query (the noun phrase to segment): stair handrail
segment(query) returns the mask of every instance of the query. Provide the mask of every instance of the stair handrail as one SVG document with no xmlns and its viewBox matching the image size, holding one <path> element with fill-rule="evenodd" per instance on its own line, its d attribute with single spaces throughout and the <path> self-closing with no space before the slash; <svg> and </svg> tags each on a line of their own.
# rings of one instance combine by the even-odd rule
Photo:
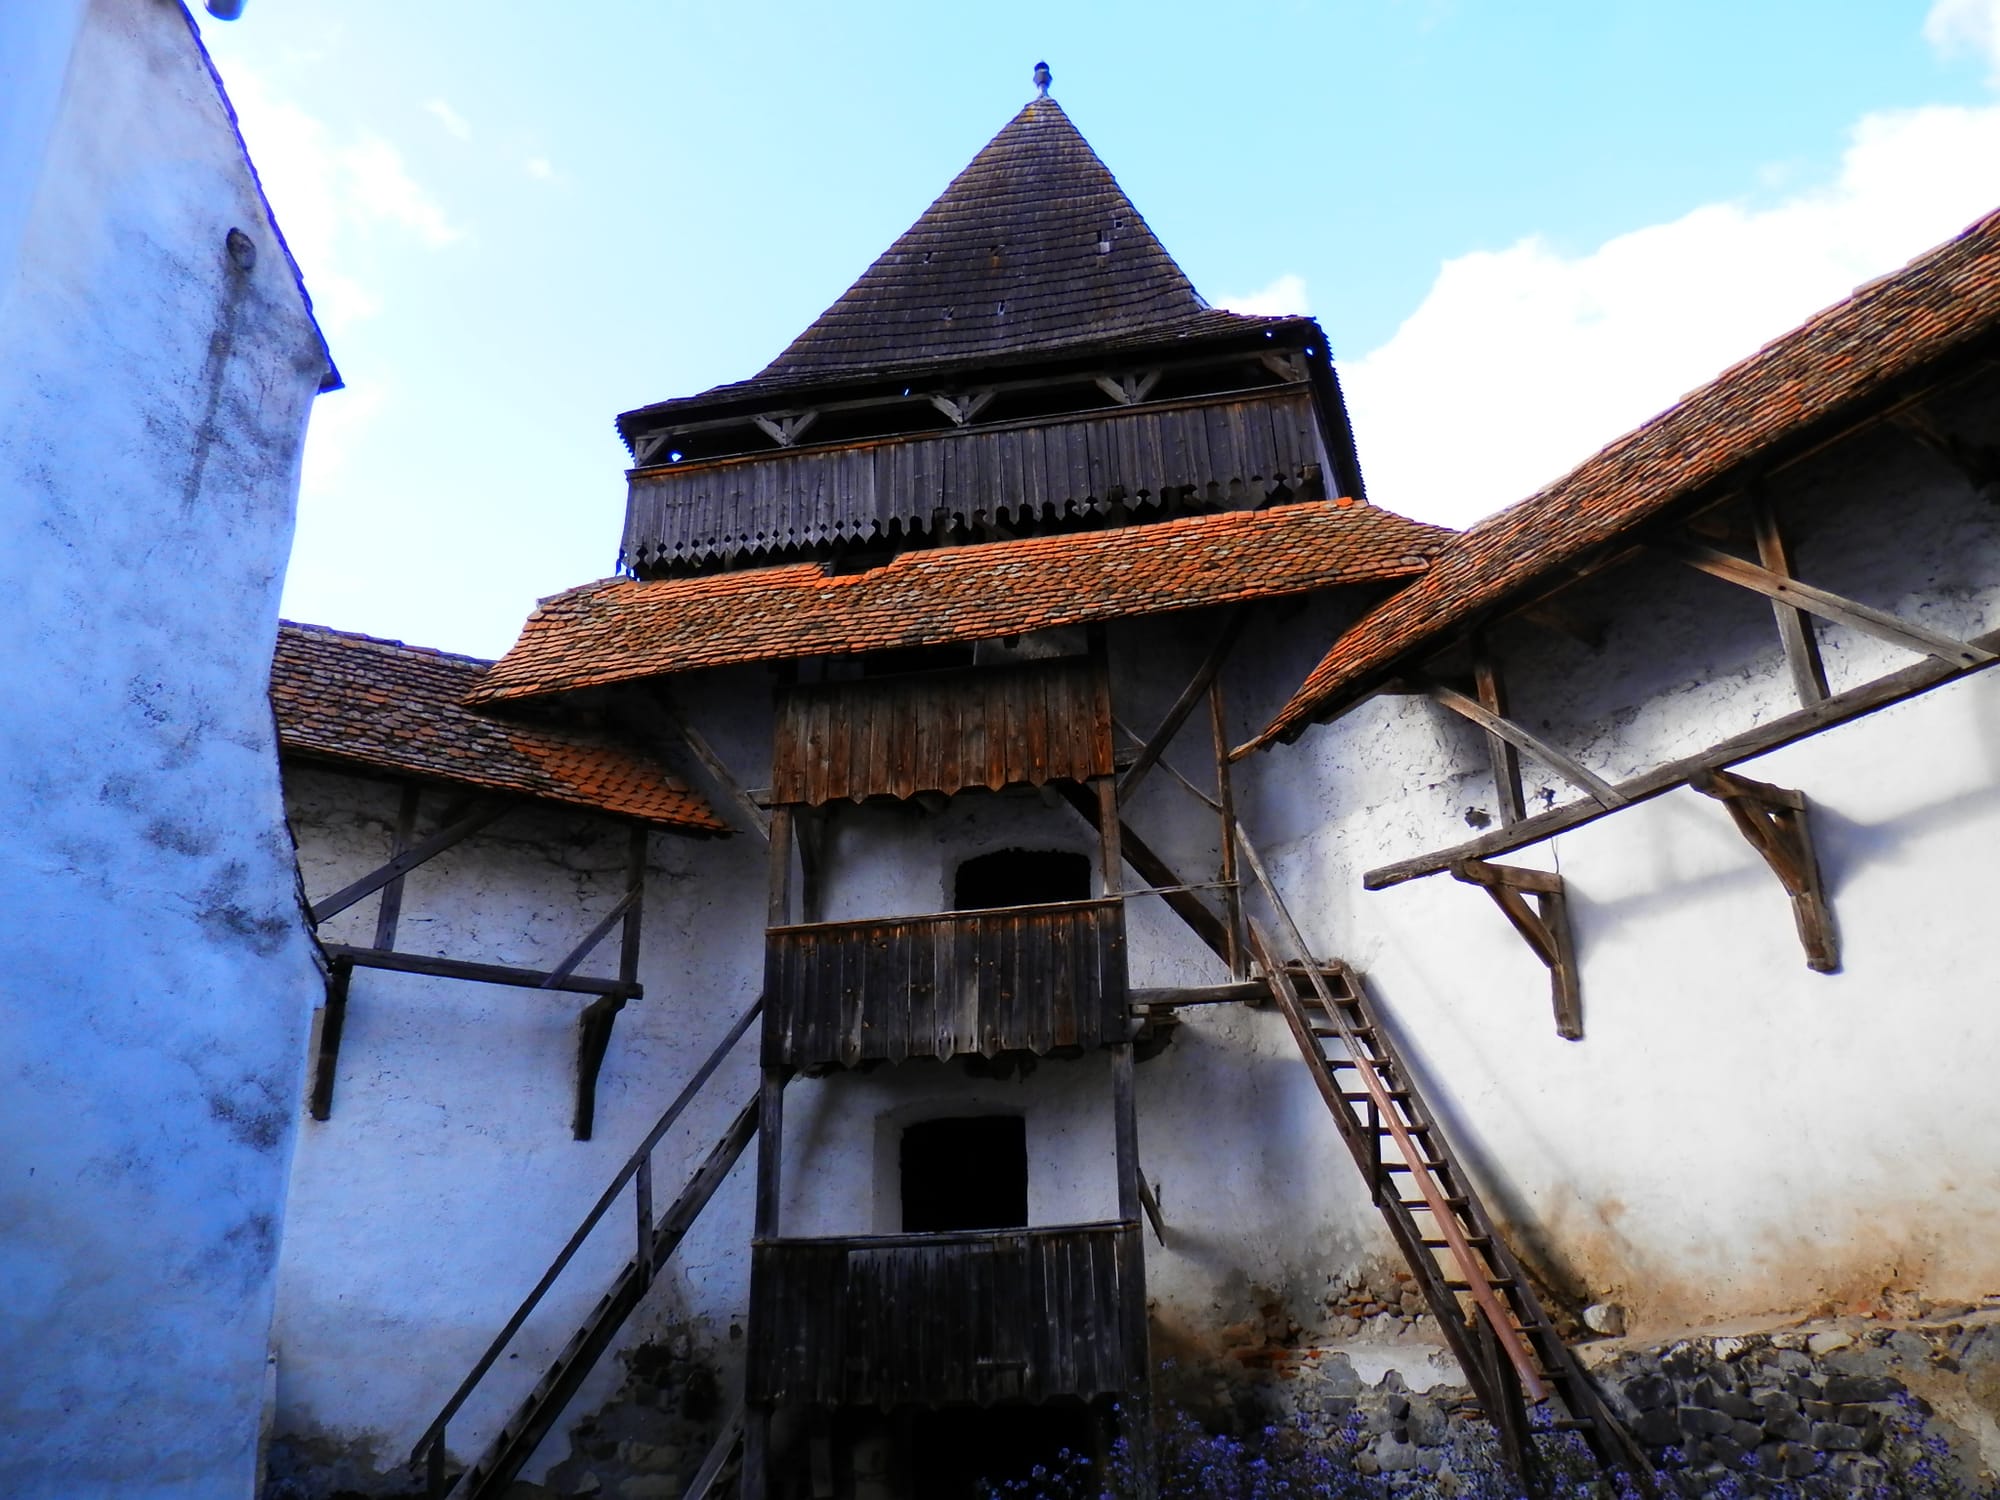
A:
<svg viewBox="0 0 2000 1500">
<path fill-rule="evenodd" d="M 429 1454 L 441 1458 L 445 1433 L 449 1423 L 628 1184 L 642 1173 L 649 1187 L 651 1153 L 764 1009 L 765 997 L 761 994 L 746 1010 L 687 1083 L 631 1155 L 530 1292 L 413 1447 L 409 1463 L 416 1465 Z M 641 1222 L 639 1257 L 644 1263 L 653 1248 L 647 1241 L 649 1226 Z M 651 1215 L 642 1211 L 642 1221 Z"/>
</svg>

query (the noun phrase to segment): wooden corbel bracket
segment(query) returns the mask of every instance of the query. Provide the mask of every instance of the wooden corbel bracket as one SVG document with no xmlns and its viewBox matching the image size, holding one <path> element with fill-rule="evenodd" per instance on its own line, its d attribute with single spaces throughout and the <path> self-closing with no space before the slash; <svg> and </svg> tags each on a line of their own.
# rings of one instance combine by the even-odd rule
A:
<svg viewBox="0 0 2000 1500">
<path fill-rule="evenodd" d="M 1723 770 L 1703 772 L 1688 781 L 1692 789 L 1723 803 L 1740 832 L 1773 871 L 1791 899 L 1798 934 L 1811 969 L 1832 974 L 1840 969 L 1838 937 L 1833 915 L 1826 899 L 1810 831 L 1807 800 L 1801 792 L 1754 781 Z"/>
<path fill-rule="evenodd" d="M 1483 888 L 1550 972 L 1553 1009 L 1558 1035 L 1570 1041 L 1583 1039 L 1580 984 L 1562 876 L 1554 873 L 1467 859 L 1451 866 L 1454 879 Z"/>
<path fill-rule="evenodd" d="M 573 1119 L 573 1138 L 580 1141 L 590 1140 L 593 1134 L 597 1082 L 609 1046 L 616 1017 L 627 1001 L 624 994 L 599 996 L 583 1008 L 578 1019 L 578 1055 L 575 1104 Z"/>
</svg>

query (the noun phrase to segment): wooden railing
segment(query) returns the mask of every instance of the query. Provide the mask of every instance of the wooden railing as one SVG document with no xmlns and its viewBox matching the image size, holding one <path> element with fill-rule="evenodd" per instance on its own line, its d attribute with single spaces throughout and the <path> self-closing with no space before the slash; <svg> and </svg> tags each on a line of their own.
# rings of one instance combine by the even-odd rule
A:
<svg viewBox="0 0 2000 1500">
<path fill-rule="evenodd" d="M 1140 1240 L 1134 1223 L 1104 1222 L 1059 1227 L 896 1236 L 765 1241 L 754 1247 L 749 1335 L 749 1400 L 838 1404 L 977 1402 L 1128 1394 L 1145 1381 L 1145 1320 Z"/>
<path fill-rule="evenodd" d="M 1018 1051 L 1043 1055 L 1059 1049 L 1094 1047 L 1125 1039 L 1127 995 L 1123 904 L 1116 898 L 941 914 L 771 928 L 767 944 L 764 1065 L 805 1067 Z"/>
</svg>

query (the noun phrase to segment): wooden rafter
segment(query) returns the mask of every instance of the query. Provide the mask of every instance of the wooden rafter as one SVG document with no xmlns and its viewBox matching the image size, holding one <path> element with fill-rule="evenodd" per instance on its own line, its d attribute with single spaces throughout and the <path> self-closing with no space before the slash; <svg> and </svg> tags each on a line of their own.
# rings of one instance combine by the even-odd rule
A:
<svg viewBox="0 0 2000 1500">
<path fill-rule="evenodd" d="M 1823 973 L 1836 973 L 1840 966 L 1837 930 L 1824 890 L 1810 830 L 1808 801 L 1802 793 L 1718 770 L 1698 774 L 1688 782 L 1694 790 L 1722 802 L 1740 832 L 1773 871 L 1791 899 L 1798 934 L 1810 968 Z"/>
<path fill-rule="evenodd" d="M 1789 577 L 1716 548 L 1699 543 L 1681 541 L 1662 544 L 1662 549 L 1692 568 L 1911 651 L 1961 667 L 1979 666 L 1994 659 L 1994 653 L 1980 646 L 1920 626 L 1883 611 Z"/>
<path fill-rule="evenodd" d="M 1426 680 L 1422 689 L 1433 700 L 1536 759 L 1587 794 L 1606 809 L 1619 807 L 1624 801 L 1617 789 L 1523 727 L 1517 722 L 1492 711 L 1475 699 L 1443 683 Z"/>
<path fill-rule="evenodd" d="M 1619 783 L 1615 789 L 1625 805 L 1645 801 L 1688 783 L 1698 774 L 1729 767 L 1917 695 L 1989 665 L 2000 648 L 2000 631 L 1993 631 L 1965 643 L 1988 654 L 1977 666 L 1963 667 L 1934 657 L 1827 699 L 1824 703 L 1773 719 L 1703 750 Z M 1532 816 L 1513 827 L 1498 829 L 1462 844 L 1373 869 L 1363 875 L 1364 888 L 1375 890 L 1448 871 L 1465 859 L 1483 859 L 1517 850 L 1594 821 L 1617 809 L 1586 799 Z"/>
</svg>

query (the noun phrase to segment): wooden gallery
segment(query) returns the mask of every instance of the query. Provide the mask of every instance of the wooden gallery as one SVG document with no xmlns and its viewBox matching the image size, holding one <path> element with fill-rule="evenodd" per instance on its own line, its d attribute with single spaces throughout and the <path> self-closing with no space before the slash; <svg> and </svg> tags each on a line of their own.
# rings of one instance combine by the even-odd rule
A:
<svg viewBox="0 0 2000 1500">
<path fill-rule="evenodd" d="M 2000 1181 L 2000 963 L 1988 938 L 1999 805 L 2000 502 L 2000 217 L 1991 218 L 1750 356 L 1541 492 L 1461 534 L 1408 520 L 1371 500 L 1325 335 L 1309 318 L 1234 315 L 1206 305 L 1056 103 L 1029 103 L 844 295 L 755 378 L 623 414 L 632 463 L 619 575 L 546 599 L 497 663 L 299 625 L 282 630 L 272 684 L 305 894 L 329 965 L 280 1251 L 269 1495 L 368 1493 L 521 1494 L 952 1499 L 1068 1448 L 1154 1485 L 1151 1421 L 1170 1404 L 1218 1421 L 1362 1411 L 1375 1469 L 1436 1470 L 1467 1422 L 1531 1482 L 1540 1413 L 1608 1468 L 1644 1469 L 1670 1448 L 1689 1466 L 1872 1479 L 1894 1467 L 1885 1400 L 1919 1393 L 1971 1471 L 2000 1464 Z M 1760 1400 L 1780 1368 L 1825 1411 Z"/>
</svg>

